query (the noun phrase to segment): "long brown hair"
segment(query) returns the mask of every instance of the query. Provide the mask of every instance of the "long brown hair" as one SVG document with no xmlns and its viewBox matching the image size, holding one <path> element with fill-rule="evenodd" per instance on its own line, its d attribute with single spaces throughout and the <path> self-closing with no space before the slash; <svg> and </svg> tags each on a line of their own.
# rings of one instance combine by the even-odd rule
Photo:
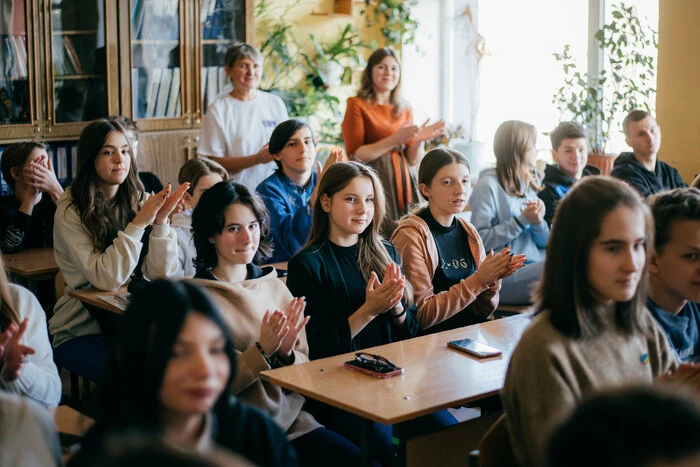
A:
<svg viewBox="0 0 700 467">
<path fill-rule="evenodd" d="M 1 256 L 0 258 L 0 332 L 5 330 L 12 324 L 20 325 L 20 318 L 18 313 L 15 308 L 15 304 L 11 302 L 7 276 Z"/>
<path fill-rule="evenodd" d="M 543 274 L 535 294 L 536 308 L 540 311 L 550 309 L 552 325 L 566 336 L 576 338 L 595 337 L 603 332 L 605 324 L 595 309 L 601 305 L 591 289 L 588 279 L 588 267 L 591 247 L 601 231 L 604 218 L 620 206 L 636 209 L 645 219 L 646 248 L 653 244 L 653 223 L 649 210 L 637 193 L 623 182 L 609 177 L 589 176 L 577 183 L 557 207 L 548 244 Z M 615 324 L 619 329 L 629 332 L 641 328 L 641 320 L 646 298 L 647 270 L 644 266 L 634 297 L 629 301 L 615 303 Z"/>
<path fill-rule="evenodd" d="M 319 183 L 316 201 L 313 208 L 312 225 L 308 240 L 305 247 L 321 246 L 328 242 L 330 231 L 330 216 L 322 207 L 321 198 L 325 195 L 330 198 L 345 188 L 355 177 L 368 177 L 373 185 L 374 195 L 374 212 L 372 220 L 365 230 L 359 235 L 358 248 L 358 266 L 364 280 L 369 282 L 371 271 L 375 272 L 381 281 L 388 265 L 393 262 L 382 242 L 382 238 L 379 232 L 382 220 L 385 214 L 385 195 L 380 181 L 375 171 L 365 164 L 351 161 L 332 164 L 324 173 Z M 407 280 L 404 292 L 404 301 L 409 304 L 413 304 L 413 290 Z"/>
<path fill-rule="evenodd" d="M 496 159 L 496 170 L 499 183 L 508 194 L 512 196 L 524 197 L 529 187 L 538 192 L 540 188 L 533 173 L 525 164 L 525 155 L 529 148 L 536 144 L 536 130 L 534 126 L 525 122 L 512 120 L 502 123 L 497 130 L 494 137 L 494 152 Z"/>
<path fill-rule="evenodd" d="M 77 169 L 76 176 L 71 185 L 72 205 L 75 205 L 83 225 L 92 240 L 94 251 L 103 252 L 112 244 L 119 231 L 122 231 L 135 216 L 138 211 L 143 187 L 139 180 L 136 163 L 130 150 L 130 167 L 126 178 L 119 187 L 113 200 L 106 199 L 100 188 L 100 180 L 95 168 L 95 161 L 110 134 L 116 132 L 126 135 L 125 128 L 114 118 L 107 119 L 99 119 L 89 124 L 82 132 L 78 143 L 77 154 Z"/>
<path fill-rule="evenodd" d="M 361 80 L 361 85 L 358 91 L 357 96 L 368 102 L 376 103 L 376 96 L 374 90 L 374 86 L 372 78 L 372 69 L 381 62 L 385 57 L 389 56 L 395 59 L 400 68 L 401 64 L 397 56 L 393 50 L 385 47 L 375 50 L 370 56 L 366 67 L 363 72 Z M 401 83 L 402 77 L 400 73 L 398 82 L 395 88 L 390 92 L 390 103 L 393 107 L 392 115 L 397 118 L 403 111 L 407 104 L 401 96 Z"/>
</svg>

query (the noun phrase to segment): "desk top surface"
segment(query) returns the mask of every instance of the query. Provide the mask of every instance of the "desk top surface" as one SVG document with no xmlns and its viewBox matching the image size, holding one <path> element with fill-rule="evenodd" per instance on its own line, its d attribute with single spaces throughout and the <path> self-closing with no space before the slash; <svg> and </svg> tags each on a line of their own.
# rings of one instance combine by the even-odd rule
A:
<svg viewBox="0 0 700 467">
<path fill-rule="evenodd" d="M 58 432 L 62 434 L 66 434 L 78 437 L 83 437 L 92 426 L 94 424 L 94 420 L 87 416 L 66 405 L 62 405 L 53 410 L 53 416 Z"/>
<path fill-rule="evenodd" d="M 261 372 L 263 377 L 280 386 L 380 423 L 394 424 L 443 409 L 468 403 L 497 394 L 503 384 L 510 357 L 520 337 L 530 321 L 528 316 L 520 315 L 363 350 L 364 352 L 378 354 L 387 358 L 404 369 L 404 375 L 382 379 L 343 368 L 343 362 L 354 359 L 354 352 L 297 365 Z M 504 353 L 499 357 L 480 359 L 447 347 L 447 341 L 468 337 L 496 348 Z"/>
<path fill-rule="evenodd" d="M 68 295 L 79 300 L 84 303 L 92 305 L 106 311 L 121 315 L 125 314 L 123 310 L 99 298 L 100 295 L 105 295 L 112 296 L 118 293 L 127 293 L 127 286 L 123 286 L 118 289 L 111 291 L 105 291 L 93 288 L 78 290 L 69 290 Z"/>
<path fill-rule="evenodd" d="M 45 274 L 56 273 L 59 269 L 56 262 L 53 248 L 39 248 L 26 250 L 13 254 L 5 254 L 2 256 L 6 270 L 22 276 L 35 276 Z"/>
</svg>

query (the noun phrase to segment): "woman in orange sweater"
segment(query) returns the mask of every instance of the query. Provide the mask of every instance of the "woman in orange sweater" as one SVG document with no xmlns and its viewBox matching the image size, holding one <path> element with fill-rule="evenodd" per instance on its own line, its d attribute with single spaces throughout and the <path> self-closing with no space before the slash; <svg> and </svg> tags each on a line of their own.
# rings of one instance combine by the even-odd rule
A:
<svg viewBox="0 0 700 467">
<path fill-rule="evenodd" d="M 411 109 L 401 96 L 400 89 L 401 76 L 399 60 L 390 48 L 382 48 L 375 51 L 370 57 L 362 76 L 361 86 L 356 97 L 348 99 L 345 117 L 342 126 L 342 131 L 347 154 L 351 155 L 373 167 L 378 173 L 386 194 L 386 214 L 381 227 L 381 233 L 388 238 L 396 227 L 396 222 L 402 214 L 406 213 L 412 204 L 419 201 L 417 186 L 411 167 L 419 163 L 423 154 L 423 142 L 440 134 L 445 123 L 440 121 L 432 125 L 414 126 Z"/>
</svg>

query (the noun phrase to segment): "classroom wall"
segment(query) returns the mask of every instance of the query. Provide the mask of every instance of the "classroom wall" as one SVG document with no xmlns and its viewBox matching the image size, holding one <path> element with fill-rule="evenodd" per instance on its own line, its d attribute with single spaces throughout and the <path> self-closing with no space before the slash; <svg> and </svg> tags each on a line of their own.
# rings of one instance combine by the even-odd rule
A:
<svg viewBox="0 0 700 467">
<path fill-rule="evenodd" d="M 700 170 L 700 141 L 698 141 L 698 129 L 700 129 L 700 104 L 700 30 L 697 26 L 697 20 L 700 16 L 700 2 L 681 0 L 659 0 L 659 33 L 657 101 L 657 118 L 662 129 L 662 145 L 659 155 L 661 159 L 677 168 L 685 181 L 689 183 Z"/>
</svg>

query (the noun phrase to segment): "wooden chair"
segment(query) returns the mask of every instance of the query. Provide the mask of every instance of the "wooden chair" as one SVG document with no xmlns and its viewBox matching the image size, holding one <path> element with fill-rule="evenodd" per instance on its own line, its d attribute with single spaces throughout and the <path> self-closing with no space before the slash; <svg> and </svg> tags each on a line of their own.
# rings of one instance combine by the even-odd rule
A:
<svg viewBox="0 0 700 467">
<path fill-rule="evenodd" d="M 512 316 L 518 314 L 526 313 L 533 310 L 532 305 L 528 304 L 520 305 L 515 305 L 499 304 L 493 315 L 495 319 L 499 319 L 505 317 Z"/>
</svg>

